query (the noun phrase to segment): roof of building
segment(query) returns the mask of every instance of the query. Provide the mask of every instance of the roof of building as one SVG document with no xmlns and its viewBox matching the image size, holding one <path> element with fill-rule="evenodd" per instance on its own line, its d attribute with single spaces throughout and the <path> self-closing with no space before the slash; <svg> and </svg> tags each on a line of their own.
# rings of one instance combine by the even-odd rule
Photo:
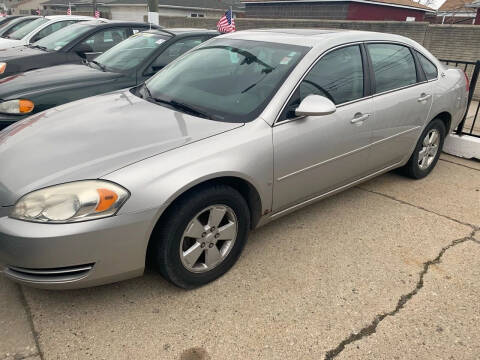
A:
<svg viewBox="0 0 480 360">
<path fill-rule="evenodd" d="M 376 0 L 372 1 L 368 0 L 344 0 L 346 1 L 350 1 L 375 4 L 403 7 L 413 8 L 421 10 L 434 11 L 432 8 L 414 1 L 410 0 Z M 242 0 L 242 2 L 247 4 L 250 3 L 254 3 L 285 2 L 293 3 L 298 2 L 302 2 L 302 0 Z M 334 0 L 311 0 L 308 2 L 329 2 Z"/>
<path fill-rule="evenodd" d="M 159 0 L 159 6 L 163 6 L 181 8 L 210 9 L 227 10 L 231 5 L 234 10 L 241 10 L 243 7 L 239 0 Z M 79 5 L 92 4 L 92 0 L 49 0 L 42 3 L 42 5 L 55 5 L 68 6 L 69 4 L 74 5 Z M 102 0 L 101 3 L 111 6 L 112 5 L 136 5 L 134 6 L 142 5 L 146 6 L 148 1 L 142 0 Z"/>
<path fill-rule="evenodd" d="M 440 12 L 477 12 L 469 5 L 472 5 L 472 0 L 446 0 L 440 7 L 438 10 Z"/>
</svg>

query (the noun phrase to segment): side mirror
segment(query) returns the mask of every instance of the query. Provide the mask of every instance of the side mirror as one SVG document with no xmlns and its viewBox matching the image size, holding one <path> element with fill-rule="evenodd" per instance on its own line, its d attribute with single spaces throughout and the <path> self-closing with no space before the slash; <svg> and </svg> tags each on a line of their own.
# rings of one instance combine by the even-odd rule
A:
<svg viewBox="0 0 480 360">
<path fill-rule="evenodd" d="M 331 114 L 336 111 L 336 105 L 332 101 L 325 97 L 318 95 L 310 95 L 305 98 L 295 110 L 295 116 L 319 116 Z"/>
<path fill-rule="evenodd" d="M 86 58 L 86 53 L 93 52 L 93 51 L 92 47 L 87 44 L 78 44 L 80 45 L 76 46 L 74 51 L 81 57 L 84 58 Z"/>
</svg>

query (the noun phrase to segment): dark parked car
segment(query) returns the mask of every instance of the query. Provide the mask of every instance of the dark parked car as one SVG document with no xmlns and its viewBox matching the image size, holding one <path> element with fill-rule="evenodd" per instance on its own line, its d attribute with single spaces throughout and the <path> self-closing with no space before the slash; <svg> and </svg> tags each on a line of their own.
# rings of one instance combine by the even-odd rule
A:
<svg viewBox="0 0 480 360">
<path fill-rule="evenodd" d="M 5 66 L 5 70 L 0 76 L 1 78 L 21 72 L 62 64 L 71 63 L 80 63 L 85 59 L 90 60 L 114 46 L 135 33 L 149 29 L 156 26 L 145 23 L 137 22 L 120 22 L 112 21 L 106 22 L 102 20 L 95 20 L 81 22 L 68 26 L 30 45 L 16 47 L 0 51 L 0 67 Z"/>
<path fill-rule="evenodd" d="M 25 16 L 21 17 L 17 17 L 9 20 L 10 21 L 4 22 L 0 22 L 0 37 L 4 38 L 8 38 L 8 35 L 14 32 L 30 22 L 40 17 L 41 16 Z"/>
<path fill-rule="evenodd" d="M 18 74 L 0 80 L 0 130 L 28 116 L 52 107 L 83 98 L 134 86 L 140 84 L 175 59 L 189 50 L 218 34 L 216 31 L 204 30 L 188 30 L 184 29 L 162 30 L 157 29 L 138 33 L 112 48 L 92 61 L 87 61 L 83 64 L 65 64 Z"/>
</svg>

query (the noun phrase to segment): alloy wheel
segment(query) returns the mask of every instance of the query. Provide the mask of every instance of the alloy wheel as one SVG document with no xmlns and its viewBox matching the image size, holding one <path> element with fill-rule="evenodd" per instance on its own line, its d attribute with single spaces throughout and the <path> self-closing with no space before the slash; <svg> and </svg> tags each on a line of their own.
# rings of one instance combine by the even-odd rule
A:
<svg viewBox="0 0 480 360">
<path fill-rule="evenodd" d="M 188 270 L 195 273 L 201 273 L 209 271 L 223 262 L 230 252 L 233 247 L 237 237 L 238 227 L 237 217 L 232 209 L 225 205 L 212 205 L 199 212 L 188 224 L 183 234 L 180 244 L 180 256 L 183 266 Z"/>
<path fill-rule="evenodd" d="M 423 140 L 421 149 L 418 154 L 418 165 L 421 170 L 425 170 L 429 168 L 433 162 L 439 150 L 440 140 L 440 132 L 434 128 L 429 131 Z"/>
</svg>

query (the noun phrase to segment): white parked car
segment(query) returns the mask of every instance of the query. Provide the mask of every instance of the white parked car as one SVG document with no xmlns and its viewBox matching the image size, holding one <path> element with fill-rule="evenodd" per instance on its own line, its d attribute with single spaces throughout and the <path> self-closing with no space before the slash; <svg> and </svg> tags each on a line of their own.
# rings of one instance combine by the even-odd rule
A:
<svg viewBox="0 0 480 360">
<path fill-rule="evenodd" d="M 9 48 L 22 45 L 27 45 L 35 42 L 69 25 L 79 22 L 79 21 L 94 20 L 94 18 L 89 16 L 57 15 L 52 16 L 47 16 L 39 18 L 22 27 L 13 33 L 9 34 L 7 38 L 0 38 L 0 49 Z M 109 21 L 105 19 L 100 19 L 104 21 Z"/>
</svg>

